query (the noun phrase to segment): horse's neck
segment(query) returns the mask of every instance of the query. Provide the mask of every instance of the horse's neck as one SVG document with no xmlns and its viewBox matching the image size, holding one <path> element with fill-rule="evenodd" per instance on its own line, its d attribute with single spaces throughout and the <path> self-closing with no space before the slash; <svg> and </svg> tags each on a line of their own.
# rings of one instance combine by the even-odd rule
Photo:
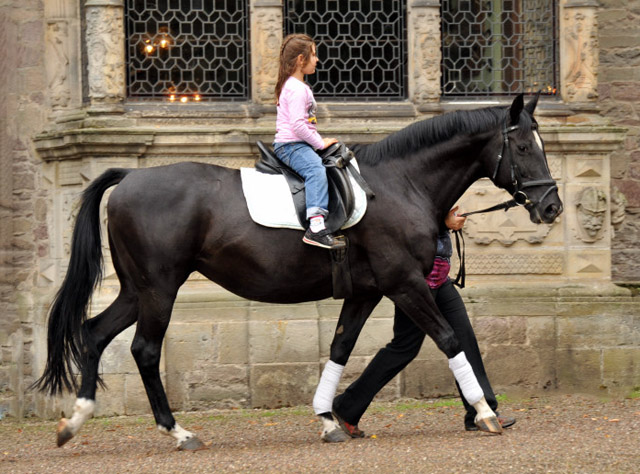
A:
<svg viewBox="0 0 640 474">
<path fill-rule="evenodd" d="M 424 151 L 421 157 L 424 170 L 429 176 L 426 182 L 426 191 L 433 201 L 435 208 L 442 213 L 446 213 L 473 183 L 484 175 L 482 163 L 485 149 L 490 138 L 488 135 L 475 137 L 469 140 L 460 141 L 452 140 L 447 143 Z"/>
</svg>

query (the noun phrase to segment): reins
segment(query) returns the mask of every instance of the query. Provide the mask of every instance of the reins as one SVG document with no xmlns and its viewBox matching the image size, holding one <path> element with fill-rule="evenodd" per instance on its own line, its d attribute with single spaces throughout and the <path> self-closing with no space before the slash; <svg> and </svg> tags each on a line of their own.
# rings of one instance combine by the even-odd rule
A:
<svg viewBox="0 0 640 474">
<path fill-rule="evenodd" d="M 523 182 L 519 171 L 517 165 L 511 156 L 510 164 L 511 170 L 511 179 L 515 189 L 511 200 L 483 209 L 460 214 L 461 218 L 476 214 L 497 211 L 503 209 L 507 211 L 511 208 L 518 206 L 523 206 L 526 208 L 536 205 L 544 200 L 550 192 L 558 189 L 555 180 L 551 179 L 535 180 Z M 456 239 L 456 247 L 460 265 L 459 271 L 453 283 L 461 288 L 465 287 L 466 270 L 465 267 L 465 247 L 463 235 L 461 230 L 454 231 Z M 503 136 L 503 144 L 501 153 L 498 156 L 496 167 L 492 176 L 492 181 L 495 183 L 503 158 L 508 150 L 509 140 L 509 133 L 518 129 L 519 125 L 514 125 L 509 127 L 504 127 L 502 132 Z M 523 190 L 524 189 L 536 186 L 548 186 L 548 188 L 538 201 L 532 201 Z M 534 129 L 538 127 L 534 124 L 532 126 Z"/>
</svg>

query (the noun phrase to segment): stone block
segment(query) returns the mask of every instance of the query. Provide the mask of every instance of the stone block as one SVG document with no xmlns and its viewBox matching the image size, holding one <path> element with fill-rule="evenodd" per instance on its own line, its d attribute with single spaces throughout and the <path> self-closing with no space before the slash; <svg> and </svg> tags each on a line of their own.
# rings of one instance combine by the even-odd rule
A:
<svg viewBox="0 0 640 474">
<path fill-rule="evenodd" d="M 96 393 L 96 407 L 95 416 L 113 416 L 125 413 L 125 376 L 122 374 L 107 374 L 102 377 L 107 386 L 103 389 L 99 387 Z"/>
<path fill-rule="evenodd" d="M 574 392 L 595 393 L 602 390 L 601 365 L 601 351 L 598 349 L 560 349 L 556 351 L 556 371 L 559 390 Z"/>
<path fill-rule="evenodd" d="M 208 364 L 215 363 L 214 344 L 214 331 L 212 323 L 179 323 L 170 325 L 165 338 L 165 351 L 167 355 L 167 365 L 166 369 L 168 373 L 185 372 L 196 369 L 200 369 Z"/>
<path fill-rule="evenodd" d="M 319 340 L 317 320 L 273 320 L 269 321 L 249 321 L 249 344 L 250 360 L 254 363 L 317 362 L 319 354 L 318 344 Z"/>
<path fill-rule="evenodd" d="M 543 364 L 538 353 L 535 348 L 521 345 L 492 345 L 486 347 L 483 358 L 486 371 L 494 391 L 499 392 L 514 387 L 520 390 L 539 389 L 553 376 L 547 372 L 548 368 Z"/>
<path fill-rule="evenodd" d="M 249 326 L 247 321 L 240 322 L 222 322 L 215 325 L 215 343 L 217 350 L 217 362 L 223 364 L 245 364 L 249 362 Z"/>
<path fill-rule="evenodd" d="M 631 390 L 640 387 L 640 348 L 636 347 L 630 348 L 603 349 L 603 363 L 602 367 L 603 375 L 603 384 L 607 389 L 610 394 L 621 396 L 627 395 Z"/>
<path fill-rule="evenodd" d="M 527 342 L 530 346 L 535 348 L 539 351 L 544 351 L 553 352 L 556 342 L 555 318 L 552 316 L 542 316 L 540 317 L 530 317 L 525 319 L 526 323 L 526 336 Z"/>
<path fill-rule="evenodd" d="M 357 341 L 353 351 L 353 355 L 372 355 L 391 341 L 393 337 L 393 319 L 385 318 L 369 319 L 363 328 Z"/>
<path fill-rule="evenodd" d="M 318 320 L 318 310 L 315 302 L 292 305 L 287 305 L 271 304 L 255 302 L 250 302 L 250 309 L 249 316 L 251 321 L 297 320 L 303 319 Z"/>
<path fill-rule="evenodd" d="M 218 364 L 196 372 L 190 372 L 183 375 L 183 382 L 186 387 L 183 409 L 190 410 L 197 410 L 237 406 L 247 406 L 250 397 L 249 382 L 249 368 L 245 365 Z"/>
<path fill-rule="evenodd" d="M 448 396 L 457 394 L 454 377 L 449 369 L 445 357 L 442 361 L 430 360 L 415 360 L 408 365 L 401 373 L 401 392 L 403 397 L 418 398 L 426 398 Z"/>
<path fill-rule="evenodd" d="M 637 339 L 638 330 L 635 326 L 633 316 L 611 316 L 607 317 L 603 314 L 597 314 L 592 316 L 572 317 L 557 317 L 557 348 L 562 349 L 582 349 L 607 347 L 632 346 Z"/>
<path fill-rule="evenodd" d="M 124 375 L 124 399 L 125 409 L 124 414 L 128 415 L 147 414 L 153 413 L 140 375 L 126 374 L 128 375 Z M 165 376 L 161 373 L 161 377 L 163 380 L 163 384 L 166 388 L 166 383 L 164 383 Z"/>
<path fill-rule="evenodd" d="M 311 405 L 314 393 L 319 381 L 319 364 L 317 363 L 299 364 L 262 364 L 252 366 L 250 371 L 251 389 L 251 407 L 258 408 L 274 408 L 286 406 Z"/>
<path fill-rule="evenodd" d="M 100 371 L 104 374 L 138 374 L 137 366 L 130 350 L 131 344 L 136 330 L 135 325 L 120 333 L 107 347 L 100 360 Z"/>
</svg>

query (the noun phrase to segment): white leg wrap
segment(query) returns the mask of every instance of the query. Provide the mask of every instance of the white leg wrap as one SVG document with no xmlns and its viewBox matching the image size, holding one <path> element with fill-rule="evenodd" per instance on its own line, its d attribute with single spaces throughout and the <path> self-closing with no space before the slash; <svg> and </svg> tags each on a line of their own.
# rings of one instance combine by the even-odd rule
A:
<svg viewBox="0 0 640 474">
<path fill-rule="evenodd" d="M 471 406 L 479 402 L 484 396 L 484 394 L 470 365 L 466 358 L 464 352 L 461 352 L 453 358 L 449 360 L 449 367 L 452 371 L 456 380 L 459 385 L 464 397 Z"/>
<path fill-rule="evenodd" d="M 74 412 L 72 416 L 68 421 L 67 426 L 71 431 L 74 436 L 86 421 L 93 415 L 95 408 L 95 402 L 96 401 L 84 398 L 78 398 L 75 403 L 74 408 Z"/>
<path fill-rule="evenodd" d="M 160 425 L 157 425 L 159 431 L 164 434 L 172 436 L 173 438 L 177 440 L 177 446 L 180 447 L 182 443 L 194 436 L 192 433 L 184 429 L 177 423 L 176 423 L 173 429 L 169 431 L 164 427 Z"/>
<path fill-rule="evenodd" d="M 340 365 L 329 360 L 325 365 L 322 375 L 313 400 L 313 406 L 315 414 L 318 415 L 323 413 L 332 412 L 332 405 L 336 390 L 345 366 Z"/>
</svg>

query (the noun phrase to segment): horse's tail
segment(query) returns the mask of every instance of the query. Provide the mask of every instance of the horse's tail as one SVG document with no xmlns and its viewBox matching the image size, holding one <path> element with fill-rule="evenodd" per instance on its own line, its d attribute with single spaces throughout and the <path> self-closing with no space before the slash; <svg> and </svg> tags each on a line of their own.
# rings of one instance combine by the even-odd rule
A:
<svg viewBox="0 0 640 474">
<path fill-rule="evenodd" d="M 114 168 L 106 171 L 82 192 L 82 203 L 77 216 L 73 232 L 69 265 L 62 285 L 55 297 L 49 314 L 47 339 L 48 345 L 46 366 L 43 374 L 31 387 L 52 394 L 60 393 L 65 389 L 69 391 L 78 387 L 73 372 L 74 364 L 82 370 L 86 360 L 86 351 L 95 351 L 96 349 L 87 345 L 86 329 L 83 325 L 87 318 L 87 309 L 92 292 L 99 283 L 102 276 L 102 258 L 100 221 L 99 212 L 101 199 L 107 189 L 121 182 L 131 170 Z"/>
</svg>

